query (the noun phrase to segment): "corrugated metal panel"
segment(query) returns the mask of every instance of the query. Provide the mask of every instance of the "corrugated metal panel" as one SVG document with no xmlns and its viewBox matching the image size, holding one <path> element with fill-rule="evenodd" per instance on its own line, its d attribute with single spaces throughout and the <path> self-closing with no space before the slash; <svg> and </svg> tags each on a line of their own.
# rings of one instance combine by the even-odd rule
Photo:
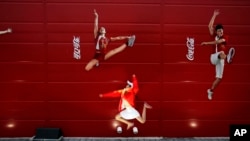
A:
<svg viewBox="0 0 250 141">
<path fill-rule="evenodd" d="M 9 27 L 13 28 L 13 33 L 0 36 L 0 137 L 18 137 L 33 136 L 37 127 L 55 127 L 62 128 L 64 136 L 77 137 L 87 137 L 91 136 L 98 137 L 158 136 L 169 137 L 200 137 L 229 136 L 229 124 L 239 124 L 250 123 L 248 109 L 250 105 L 249 60 L 248 55 L 250 20 L 249 21 L 250 3 L 246 0 L 235 1 L 221 0 L 200 1 L 190 0 L 122 0 L 118 1 L 112 0 L 107 1 L 99 0 L 9 0 L 0 2 L 0 30 L 4 30 Z M 98 94 L 123 88 L 127 79 L 133 74 L 138 76 L 140 90 L 137 98 L 137 109 L 141 112 L 143 101 L 148 101 L 154 108 L 147 111 L 147 123 L 142 125 L 135 121 L 135 125 L 139 128 L 139 134 L 135 135 L 130 130 L 120 134 L 116 133 L 115 125 L 121 125 L 125 130 L 126 126 L 113 120 L 116 114 L 119 99 L 99 99 Z M 236 55 L 232 65 L 226 64 L 224 77 L 222 82 L 216 91 L 213 101 L 208 101 L 206 91 L 214 79 L 214 68 L 209 61 L 210 52 L 214 51 L 212 47 L 201 47 L 200 42 L 212 40 L 209 35 L 207 26 L 214 9 L 220 9 L 221 12 L 215 23 L 224 23 L 225 33 L 230 36 L 228 47 L 236 48 Z M 104 62 L 89 72 L 84 71 L 85 64 L 92 58 L 94 53 L 93 30 L 93 24 L 94 18 L 93 9 L 97 9 L 99 16 L 99 25 L 107 28 L 107 36 L 136 35 L 136 41 L 134 47 L 126 49 L 119 54 Z M 73 58 L 73 45 L 72 41 L 74 36 L 80 37 L 81 59 L 77 60 Z M 186 56 L 188 49 L 186 45 L 187 38 L 194 38 L 194 61 L 189 61 Z M 112 49 L 124 43 L 124 41 L 110 43 L 109 48 Z"/>
</svg>

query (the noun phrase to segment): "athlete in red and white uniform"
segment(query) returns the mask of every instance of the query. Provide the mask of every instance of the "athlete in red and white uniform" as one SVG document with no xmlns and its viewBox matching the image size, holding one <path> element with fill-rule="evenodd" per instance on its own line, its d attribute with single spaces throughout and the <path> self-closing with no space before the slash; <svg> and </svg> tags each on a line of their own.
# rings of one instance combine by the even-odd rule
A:
<svg viewBox="0 0 250 141">
<path fill-rule="evenodd" d="M 135 96 L 139 90 L 138 85 L 137 79 L 135 75 L 133 75 L 132 78 L 132 82 L 128 81 L 127 82 L 127 86 L 123 89 L 122 89 L 99 95 L 101 97 L 120 97 L 120 100 L 118 108 L 119 113 L 115 116 L 115 119 L 126 124 L 127 124 L 127 129 L 129 129 L 135 124 L 127 120 L 136 119 L 142 124 L 146 122 L 146 109 L 149 108 L 151 109 L 152 107 L 148 104 L 145 101 L 142 113 L 142 116 L 140 116 L 140 114 L 135 108 Z"/>
<path fill-rule="evenodd" d="M 227 56 L 228 50 L 226 47 L 226 45 L 228 41 L 228 36 L 224 35 L 223 32 L 223 26 L 220 24 L 216 25 L 215 29 L 215 31 L 213 27 L 214 21 L 217 15 L 219 15 L 219 10 L 215 10 L 213 15 L 210 21 L 208 26 L 209 28 L 210 35 L 214 37 L 215 38 L 214 41 L 204 42 L 201 43 L 201 45 L 215 45 L 215 53 L 213 54 L 211 54 L 210 60 L 213 65 L 215 65 L 216 74 L 215 78 L 216 77 L 215 81 L 213 82 L 211 88 L 207 90 L 209 100 L 212 100 L 212 97 L 214 90 L 219 84 L 223 76 L 223 75 L 225 60 L 228 56 L 228 60 L 232 60 L 233 54 L 232 56 L 230 55 Z M 228 61 L 229 63 L 232 61 Z"/>
<path fill-rule="evenodd" d="M 89 61 L 85 68 L 86 71 L 88 71 L 92 69 L 95 65 L 98 66 L 100 61 L 106 60 L 118 53 L 122 52 L 127 46 L 132 47 L 134 43 L 135 39 L 135 35 L 129 36 L 121 36 L 108 38 L 105 36 L 106 32 L 106 29 L 103 27 L 102 26 L 99 30 L 98 27 L 98 15 L 95 9 L 94 11 L 95 18 L 94 25 L 94 29 L 95 47 L 95 54 L 92 60 Z M 118 47 L 112 50 L 108 51 L 107 52 L 107 47 L 110 41 L 115 41 L 119 40 L 127 40 L 125 43 Z"/>
</svg>

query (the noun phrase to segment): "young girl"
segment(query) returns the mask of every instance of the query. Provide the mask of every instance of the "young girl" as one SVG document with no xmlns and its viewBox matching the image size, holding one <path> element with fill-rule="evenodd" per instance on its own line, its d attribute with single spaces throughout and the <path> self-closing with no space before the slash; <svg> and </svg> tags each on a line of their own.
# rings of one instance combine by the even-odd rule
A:
<svg viewBox="0 0 250 141">
<path fill-rule="evenodd" d="M 118 53 L 122 52 L 127 46 L 132 47 L 134 43 L 135 39 L 135 35 L 129 36 L 124 36 L 112 37 L 108 38 L 105 36 L 106 32 L 106 29 L 103 27 L 102 26 L 99 30 L 98 27 L 98 15 L 95 9 L 94 11 L 95 18 L 94 25 L 94 29 L 95 47 L 95 53 L 93 59 L 89 61 L 85 68 L 86 72 L 87 71 L 91 70 L 94 66 L 98 66 L 100 61 L 103 61 L 108 59 Z M 118 40 L 127 40 L 125 43 L 118 47 L 114 49 L 107 52 L 107 47 L 109 42 L 116 41 Z"/>
<path fill-rule="evenodd" d="M 115 117 L 115 119 L 123 123 L 127 124 L 127 130 L 133 127 L 134 123 L 127 120 L 137 119 L 140 123 L 144 124 L 146 121 L 146 110 L 153 108 L 149 104 L 145 102 L 143 108 L 142 113 L 142 117 L 140 114 L 135 108 L 135 96 L 139 90 L 138 85 L 137 79 L 135 75 L 133 75 L 132 78 L 132 82 L 128 81 L 127 82 L 127 86 L 123 89 L 114 91 L 107 93 L 98 95 L 102 98 L 103 97 L 120 97 L 120 101 L 119 106 L 118 108 L 119 112 Z"/>
</svg>

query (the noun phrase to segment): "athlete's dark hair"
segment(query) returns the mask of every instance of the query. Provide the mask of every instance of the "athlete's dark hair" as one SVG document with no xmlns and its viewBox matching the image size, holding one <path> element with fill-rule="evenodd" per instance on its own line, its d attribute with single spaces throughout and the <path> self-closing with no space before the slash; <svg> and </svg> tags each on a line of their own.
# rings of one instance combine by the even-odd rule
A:
<svg viewBox="0 0 250 141">
<path fill-rule="evenodd" d="M 223 25 L 221 24 L 217 24 L 215 28 L 215 32 L 216 31 L 219 29 L 223 29 Z"/>
</svg>

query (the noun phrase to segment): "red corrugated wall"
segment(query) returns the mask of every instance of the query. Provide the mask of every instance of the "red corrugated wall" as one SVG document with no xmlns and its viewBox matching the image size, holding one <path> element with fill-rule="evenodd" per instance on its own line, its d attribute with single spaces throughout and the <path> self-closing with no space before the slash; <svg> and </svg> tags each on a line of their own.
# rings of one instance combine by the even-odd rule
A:
<svg viewBox="0 0 250 141">
<path fill-rule="evenodd" d="M 229 136 L 229 124 L 250 124 L 250 114 L 249 110 L 250 102 L 250 82 L 249 78 L 250 66 L 249 52 L 250 22 L 249 18 L 250 8 L 250 1 L 246 0 L 229 1 L 225 0 L 139 0 L 53 0 L 1 0 L 0 5 L 0 31 L 10 27 L 14 30 L 12 34 L 0 35 L 0 137 L 12 137 L 33 136 L 37 127 L 56 127 L 61 128 L 65 136 L 92 136 L 97 137 L 102 136 L 163 136 L 170 137 L 217 136 Z M 144 101 L 148 101 L 154 108 L 147 111 L 147 122 L 142 125 L 135 121 L 135 125 L 139 128 L 139 135 L 133 135 L 131 130 L 118 135 L 113 125 L 118 124 L 125 130 L 125 125 L 114 122 L 114 117 L 117 112 L 118 99 L 100 99 L 97 94 L 123 88 L 126 81 L 133 74 L 137 74 L 140 88 L 137 105 L 140 112 Z M 214 79 L 214 68 L 209 61 L 210 54 L 213 50 L 211 46 L 201 47 L 200 42 L 211 40 L 207 25 L 215 9 L 220 9 L 220 13 L 215 22 L 224 24 L 224 32 L 230 36 L 228 47 L 236 48 L 236 54 L 232 64 L 225 66 L 224 79 L 216 91 L 212 101 L 208 101 L 206 91 Z M 92 57 L 94 52 L 93 33 L 93 24 L 94 18 L 93 9 L 96 9 L 99 15 L 99 25 L 107 28 L 107 36 L 129 35 L 136 34 L 136 42 L 133 48 L 128 48 L 121 53 L 88 72 L 84 70 L 85 65 Z M 73 58 L 73 36 L 80 37 L 81 59 L 77 60 Z M 187 37 L 194 38 L 194 61 L 189 61 L 186 57 L 188 50 L 186 45 Z M 123 42 L 113 42 L 109 47 L 114 48 Z M 192 123 L 196 124 L 196 127 L 191 127 Z"/>
</svg>

